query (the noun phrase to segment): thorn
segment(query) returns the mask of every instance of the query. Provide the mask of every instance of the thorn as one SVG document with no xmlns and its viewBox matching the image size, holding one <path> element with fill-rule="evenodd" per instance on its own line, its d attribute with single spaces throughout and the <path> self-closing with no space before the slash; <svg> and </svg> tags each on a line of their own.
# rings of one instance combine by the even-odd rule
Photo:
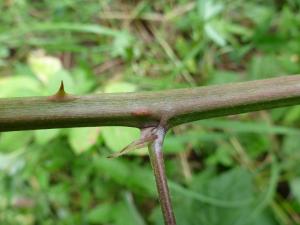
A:
<svg viewBox="0 0 300 225">
<path fill-rule="evenodd" d="M 71 100 L 75 98 L 73 97 L 72 97 L 65 92 L 64 85 L 63 81 L 62 80 L 59 88 L 56 94 L 53 95 L 49 97 L 50 100 L 55 101 L 62 101 Z"/>
<path fill-rule="evenodd" d="M 58 91 L 56 94 L 57 95 L 62 96 L 66 96 L 67 94 L 64 89 L 64 84 L 62 80 Z"/>
<path fill-rule="evenodd" d="M 154 141 L 157 137 L 157 136 L 155 133 L 156 129 L 153 127 L 149 127 L 151 128 L 145 128 L 141 130 L 141 137 L 137 140 L 134 141 L 128 145 L 120 151 L 107 156 L 107 158 L 115 158 L 121 156 L 130 152 L 134 150 L 142 148 L 148 145 Z"/>
</svg>

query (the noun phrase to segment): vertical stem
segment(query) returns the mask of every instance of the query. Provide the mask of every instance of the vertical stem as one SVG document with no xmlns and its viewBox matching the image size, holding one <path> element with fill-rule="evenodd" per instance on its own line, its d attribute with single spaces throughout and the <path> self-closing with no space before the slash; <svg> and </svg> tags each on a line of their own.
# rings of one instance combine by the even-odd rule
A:
<svg viewBox="0 0 300 225">
<path fill-rule="evenodd" d="M 151 164 L 153 169 L 160 202 L 163 215 L 165 223 L 165 225 L 176 225 L 176 222 L 171 202 L 165 171 L 163 155 L 162 149 L 163 141 L 165 136 L 166 130 L 162 126 L 158 126 L 156 129 L 156 133 L 157 137 L 153 142 L 153 143 L 148 146 L 149 148 L 149 153 Z"/>
</svg>

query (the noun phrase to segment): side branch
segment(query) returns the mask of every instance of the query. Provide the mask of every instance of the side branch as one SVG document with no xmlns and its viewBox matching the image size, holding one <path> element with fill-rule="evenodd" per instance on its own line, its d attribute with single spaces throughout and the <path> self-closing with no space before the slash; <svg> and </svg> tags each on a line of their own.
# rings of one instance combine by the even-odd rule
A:
<svg viewBox="0 0 300 225">
<path fill-rule="evenodd" d="M 176 225 L 176 220 L 174 214 L 170 196 L 169 191 L 165 170 L 164 165 L 165 167 L 163 156 L 162 146 L 166 131 L 164 127 L 158 126 L 159 127 L 155 128 L 155 133 L 157 137 L 148 147 L 150 160 L 154 174 L 156 182 L 157 190 L 162 212 L 164 217 L 164 221 L 166 225 Z"/>
<path fill-rule="evenodd" d="M 196 88 L 172 90 L 156 92 L 127 93 L 111 94 L 104 94 L 84 96 L 77 96 L 67 95 L 61 98 L 53 97 L 9 98 L 0 99 L 0 131 L 5 131 L 73 127 L 96 126 L 127 126 L 143 128 L 148 127 L 156 127 L 162 122 L 164 126 L 171 127 L 184 123 L 207 118 L 236 114 L 260 110 L 293 105 L 300 104 L 300 75 L 294 75 L 277 78 L 237 83 Z"/>
</svg>

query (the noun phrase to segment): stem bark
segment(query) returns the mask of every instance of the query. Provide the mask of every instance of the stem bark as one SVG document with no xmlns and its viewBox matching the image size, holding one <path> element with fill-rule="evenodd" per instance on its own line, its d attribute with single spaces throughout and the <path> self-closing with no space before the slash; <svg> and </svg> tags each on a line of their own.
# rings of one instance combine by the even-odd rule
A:
<svg viewBox="0 0 300 225">
<path fill-rule="evenodd" d="M 151 163 L 154 173 L 159 199 L 164 219 L 165 225 L 176 225 L 176 222 L 172 206 L 171 201 L 165 170 L 163 154 L 162 149 L 163 141 L 165 136 L 166 130 L 164 127 L 160 126 L 159 125 L 156 129 L 156 133 L 157 137 L 150 145 L 149 143 L 149 154 Z"/>
<path fill-rule="evenodd" d="M 66 94 L 47 97 L 13 98 L 8 98 L 0 99 L 0 131 L 6 131 L 74 127 L 105 126 L 126 126 L 142 128 L 151 127 L 157 127 L 162 119 L 165 121 L 165 125 L 169 128 L 177 125 L 202 119 L 274 108 L 293 105 L 300 104 L 300 75 L 294 75 L 269 79 L 203 87 L 152 92 L 123 93 L 111 94 L 104 94 L 84 96 L 75 96 Z"/>
</svg>

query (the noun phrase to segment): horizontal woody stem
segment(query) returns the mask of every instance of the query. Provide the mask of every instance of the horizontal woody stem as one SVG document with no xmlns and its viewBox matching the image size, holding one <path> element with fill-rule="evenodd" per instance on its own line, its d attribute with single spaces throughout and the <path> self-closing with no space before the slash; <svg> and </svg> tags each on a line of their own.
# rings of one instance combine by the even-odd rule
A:
<svg viewBox="0 0 300 225">
<path fill-rule="evenodd" d="M 109 94 L 99 94 L 83 96 L 75 96 L 61 93 L 48 97 L 0 98 L 0 131 L 9 131 L 71 127 L 114 126 L 126 126 L 142 128 L 149 127 L 155 127 L 160 124 L 168 128 L 185 123 L 208 118 L 281 107 L 300 104 L 300 75 L 294 75 L 268 79 L 203 87 L 150 92 L 123 93 Z"/>
</svg>

